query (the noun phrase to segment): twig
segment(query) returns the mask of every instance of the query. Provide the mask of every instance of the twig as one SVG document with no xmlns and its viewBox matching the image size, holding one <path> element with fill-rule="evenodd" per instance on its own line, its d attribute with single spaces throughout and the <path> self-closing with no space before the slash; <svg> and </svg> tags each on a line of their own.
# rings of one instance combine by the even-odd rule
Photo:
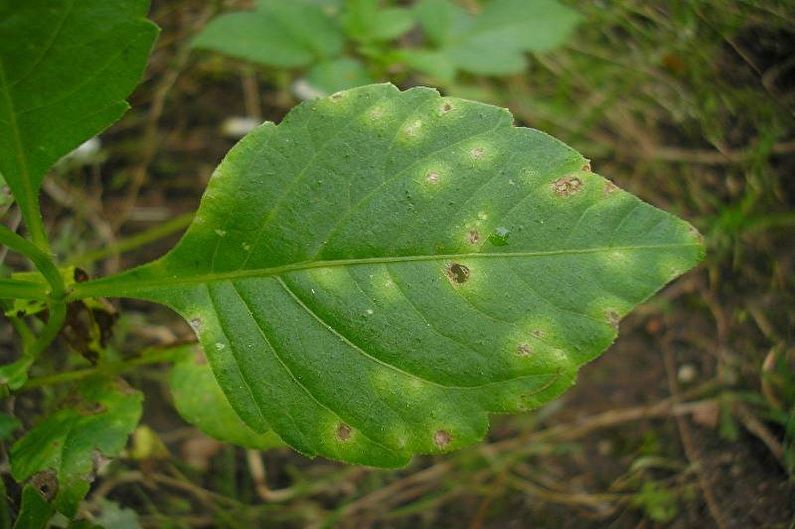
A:
<svg viewBox="0 0 795 529">
<path fill-rule="evenodd" d="M 265 468 L 262 460 L 261 453 L 257 450 L 250 449 L 246 451 L 247 461 L 252 478 L 255 485 L 255 489 L 258 495 L 263 501 L 270 502 L 284 502 L 296 496 L 296 491 L 290 488 L 277 490 L 271 489 L 267 484 Z"/>
<path fill-rule="evenodd" d="M 174 218 L 166 222 L 106 246 L 85 253 L 72 258 L 67 262 L 72 265 L 84 266 L 108 257 L 116 257 L 121 254 L 159 240 L 167 236 L 182 230 L 189 225 L 195 213 L 191 212 Z"/>
<path fill-rule="evenodd" d="M 101 364 L 95 367 L 62 372 L 30 379 L 20 390 L 27 390 L 71 382 L 89 377 L 100 373 L 117 375 L 144 365 L 171 361 L 183 354 L 190 348 L 196 347 L 193 343 L 183 343 L 167 348 L 163 348 L 148 353 L 144 352 L 141 357 L 128 360 L 124 362 Z"/>
<path fill-rule="evenodd" d="M 167 96 L 187 63 L 192 50 L 190 38 L 185 38 L 177 49 L 172 65 L 161 78 L 154 90 L 153 99 L 147 117 L 140 153 L 140 161 L 133 169 L 131 182 L 125 197 L 112 223 L 114 230 L 118 229 L 128 218 L 137 201 L 140 191 L 148 176 L 148 170 L 156 154 L 159 144 L 159 123 L 163 113 Z M 214 8 L 210 5 L 199 17 L 192 30 L 197 31 L 207 22 L 214 12 Z"/>
<path fill-rule="evenodd" d="M 693 466 L 709 512 L 719 529 L 728 529 L 727 523 L 708 480 L 703 471 L 701 464 L 701 456 L 693 443 L 689 425 L 685 419 L 675 414 L 675 418 L 686 457 Z M 676 377 L 675 365 L 670 345 L 663 343 L 665 371 L 673 401 L 678 403 L 681 397 Z"/>
<path fill-rule="evenodd" d="M 742 402 L 735 400 L 732 406 L 736 416 L 749 432 L 753 434 L 764 443 L 785 471 L 787 467 L 785 460 L 785 451 L 783 446 L 763 423 L 759 421 L 747 406 Z"/>
<path fill-rule="evenodd" d="M 74 210 L 87 219 L 102 242 L 104 247 L 112 247 L 115 242 L 114 232 L 110 224 L 97 212 L 102 208 L 97 202 L 83 192 L 61 183 L 56 183 L 55 178 L 46 178 L 42 187 L 49 197 L 59 204 Z M 107 263 L 105 273 L 110 274 L 117 272 L 120 264 L 116 259 Z"/>
</svg>

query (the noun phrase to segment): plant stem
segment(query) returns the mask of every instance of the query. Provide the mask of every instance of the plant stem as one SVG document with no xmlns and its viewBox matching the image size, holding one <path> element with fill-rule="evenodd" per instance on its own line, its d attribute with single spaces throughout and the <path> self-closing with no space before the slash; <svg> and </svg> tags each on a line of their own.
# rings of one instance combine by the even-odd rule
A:
<svg viewBox="0 0 795 529">
<path fill-rule="evenodd" d="M 132 370 L 138 366 L 171 361 L 195 347 L 196 343 L 186 343 L 158 349 L 148 353 L 144 353 L 141 357 L 122 362 L 109 363 L 93 367 L 58 373 L 31 379 L 19 390 L 28 390 L 46 386 L 61 384 L 83 379 L 98 374 L 106 374 L 113 375 Z"/>
<path fill-rule="evenodd" d="M 60 332 L 66 317 L 66 303 L 63 301 L 54 301 L 49 308 L 49 318 L 42 331 L 31 345 L 27 354 L 35 359 L 50 345 Z"/>
<path fill-rule="evenodd" d="M 30 281 L 0 278 L 0 299 L 20 299 L 44 301 L 48 299 L 46 285 L 42 283 L 38 283 Z"/>
<path fill-rule="evenodd" d="M 107 257 L 126 252 L 158 240 L 182 229 L 189 225 L 195 214 L 191 212 L 176 217 L 164 223 L 120 241 L 118 243 L 87 252 L 79 256 L 71 258 L 67 263 L 71 265 L 84 266 Z"/>
<path fill-rule="evenodd" d="M 61 300 L 65 298 L 66 294 L 66 289 L 60 273 L 51 256 L 47 254 L 38 246 L 22 237 L 3 225 L 0 225 L 0 242 L 9 248 L 24 255 L 30 259 L 45 278 L 50 285 L 50 290 L 49 295 L 54 300 Z"/>
</svg>

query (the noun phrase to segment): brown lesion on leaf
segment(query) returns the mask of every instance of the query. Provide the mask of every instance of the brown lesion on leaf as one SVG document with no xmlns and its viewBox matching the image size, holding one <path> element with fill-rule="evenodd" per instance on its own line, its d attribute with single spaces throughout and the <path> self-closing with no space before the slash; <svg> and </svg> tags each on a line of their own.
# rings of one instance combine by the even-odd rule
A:
<svg viewBox="0 0 795 529">
<path fill-rule="evenodd" d="M 614 194 L 615 192 L 619 190 L 619 187 L 615 185 L 612 181 L 608 180 L 606 180 L 604 190 L 604 194 L 607 196 Z"/>
<path fill-rule="evenodd" d="M 335 93 L 330 96 L 330 100 L 337 102 L 343 99 L 345 96 L 344 92 L 339 92 Z"/>
<path fill-rule="evenodd" d="M 440 174 L 436 171 L 429 171 L 426 176 L 426 181 L 429 183 L 434 184 L 438 183 L 440 178 Z"/>
<path fill-rule="evenodd" d="M 459 285 L 468 281 L 470 277 L 470 269 L 466 266 L 459 263 L 449 263 L 445 268 L 445 273 L 450 280 L 455 285 Z"/>
<path fill-rule="evenodd" d="M 704 243 L 704 237 L 696 228 L 691 225 L 691 226 L 687 227 L 689 232 L 692 237 L 697 243 L 702 244 Z"/>
<path fill-rule="evenodd" d="M 470 150 L 470 156 L 474 159 L 478 160 L 482 158 L 484 158 L 483 157 L 485 153 L 485 149 L 482 147 L 476 147 Z"/>
<path fill-rule="evenodd" d="M 617 333 L 619 329 L 619 325 L 621 318 L 619 313 L 613 310 L 611 310 L 606 313 L 607 320 L 609 324 L 613 327 Z"/>
<path fill-rule="evenodd" d="M 583 188 L 583 183 L 581 179 L 572 175 L 567 176 L 557 180 L 552 183 L 552 190 L 557 196 L 564 197 L 569 197 L 579 192 Z"/>
<path fill-rule="evenodd" d="M 531 335 L 535 337 L 536 338 L 540 339 L 544 338 L 546 334 L 543 330 L 539 329 L 534 329 L 536 330 L 531 331 Z"/>
<path fill-rule="evenodd" d="M 472 245 L 476 245 L 480 243 L 482 239 L 480 234 L 478 230 L 474 229 L 473 229 L 468 232 L 467 237 L 467 242 Z"/>
<path fill-rule="evenodd" d="M 581 170 L 584 172 L 592 172 L 591 160 L 586 160 L 585 164 L 582 166 Z"/>
<path fill-rule="evenodd" d="M 50 468 L 33 475 L 30 480 L 30 484 L 39 491 L 44 498 L 49 502 L 53 500 L 57 495 L 59 488 L 59 484 L 56 472 Z"/>
<path fill-rule="evenodd" d="M 336 431 L 336 435 L 339 440 L 345 442 L 351 439 L 353 431 L 350 425 L 344 423 L 340 423 L 337 427 Z"/>
<path fill-rule="evenodd" d="M 434 443 L 438 448 L 443 449 L 447 448 L 450 444 L 452 440 L 452 436 L 450 432 L 441 429 L 434 432 L 433 439 Z"/>
<path fill-rule="evenodd" d="M 208 363 L 207 359 L 202 350 L 199 349 L 194 356 L 194 364 L 200 366 L 205 365 Z"/>
<path fill-rule="evenodd" d="M 448 102 L 444 102 L 444 103 L 441 108 L 441 112 L 444 114 L 448 113 L 453 110 L 453 106 Z"/>
<path fill-rule="evenodd" d="M 78 405 L 76 409 L 79 414 L 84 416 L 97 415 L 103 413 L 107 411 L 107 407 L 101 403 L 97 402 L 83 401 Z"/>
<path fill-rule="evenodd" d="M 517 355 L 522 357 L 526 357 L 530 356 L 533 352 L 531 346 L 527 343 L 522 343 L 517 346 L 516 351 Z"/>
</svg>

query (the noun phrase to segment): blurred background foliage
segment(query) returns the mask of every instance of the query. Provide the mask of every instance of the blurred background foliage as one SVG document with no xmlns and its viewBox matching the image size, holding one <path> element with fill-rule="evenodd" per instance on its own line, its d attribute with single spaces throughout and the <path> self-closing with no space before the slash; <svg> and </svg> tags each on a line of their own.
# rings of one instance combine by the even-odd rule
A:
<svg viewBox="0 0 795 529">
<path fill-rule="evenodd" d="M 488 440 L 479 446 L 440 458 L 420 457 L 404 470 L 382 471 L 306 459 L 280 447 L 263 453 L 221 444 L 180 420 L 167 385 L 172 376 L 164 363 L 124 373 L 146 392 L 144 418 L 124 458 L 103 468 L 82 513 L 105 527 L 466 528 L 645 527 L 795 528 L 795 295 L 793 270 L 795 222 L 795 4 L 786 0 L 547 0 L 424 0 L 412 1 L 340 0 L 153 0 L 151 16 L 163 29 L 144 82 L 132 98 L 133 110 L 116 126 L 63 161 L 45 185 L 44 206 L 57 253 L 96 276 L 157 257 L 170 247 L 188 223 L 211 172 L 235 141 L 263 119 L 278 121 L 299 101 L 363 83 L 390 81 L 403 88 L 421 84 L 438 87 L 443 93 L 487 101 L 511 109 L 518 125 L 539 128 L 567 142 L 592 160 L 593 169 L 649 202 L 690 220 L 703 232 L 708 249 L 707 261 L 622 322 L 620 340 L 601 358 L 581 371 L 579 384 L 562 399 L 534 413 L 513 417 L 495 416 Z M 166 309 L 125 301 L 107 354 L 132 366 L 146 352 L 194 340 L 191 331 Z M 16 399 L 17 416 L 35 416 L 67 392 L 59 385 L 25 393 Z M 88 369 L 85 359 L 75 354 L 46 360 L 59 370 Z M 11 437 L 18 424 L 2 419 L 0 438 Z M 14 347 L 10 332 L 2 329 L 0 344 L 5 351 Z"/>
</svg>

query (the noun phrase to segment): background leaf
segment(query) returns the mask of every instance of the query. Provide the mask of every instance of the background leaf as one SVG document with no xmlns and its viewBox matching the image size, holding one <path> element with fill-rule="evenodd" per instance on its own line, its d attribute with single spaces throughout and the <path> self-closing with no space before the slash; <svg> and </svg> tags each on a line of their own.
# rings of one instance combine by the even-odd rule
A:
<svg viewBox="0 0 795 529">
<path fill-rule="evenodd" d="M 11 416 L 4 413 L 0 413 L 0 441 L 3 441 L 9 438 L 13 432 L 21 426 L 20 421 L 16 418 Z"/>
<path fill-rule="evenodd" d="M 124 447 L 130 434 L 138 423 L 142 409 L 142 394 L 128 387 L 121 379 L 115 380 L 97 378 L 81 382 L 76 400 L 71 398 L 65 407 L 45 418 L 11 447 L 11 473 L 15 480 L 21 482 L 41 473 L 54 472 L 55 482 L 53 488 L 58 490 L 53 503 L 59 511 L 71 517 L 75 515 L 77 506 L 88 491 L 94 470 L 95 458 L 99 455 L 106 457 L 118 455 Z"/>
<path fill-rule="evenodd" d="M 325 95 L 329 95 L 336 92 L 354 87 L 372 83 L 372 79 L 360 61 L 350 58 L 345 57 L 330 61 L 320 63 L 311 68 L 307 74 L 306 79 L 310 86 Z"/>
<path fill-rule="evenodd" d="M 486 4 L 482 13 L 476 16 L 469 15 L 461 8 L 446 0 L 424 0 L 418 4 L 415 10 L 421 25 L 431 41 L 461 70 L 480 75 L 503 75 L 521 72 L 526 66 L 525 53 L 546 51 L 565 42 L 569 37 L 581 18 L 576 12 L 554 0 L 494 0 Z"/>
<path fill-rule="evenodd" d="M 321 5 L 300 0 L 285 2 L 281 0 L 259 0 L 255 11 L 244 11 L 225 14 L 213 19 L 195 39 L 193 45 L 198 48 L 216 51 L 241 59 L 265 65 L 279 67 L 297 67 L 310 65 L 320 59 L 335 57 L 342 51 L 343 36 L 335 21 L 329 16 Z"/>
<path fill-rule="evenodd" d="M 347 0 L 345 12 L 343 18 L 343 25 L 348 36 L 357 41 L 365 43 L 377 41 L 387 41 L 398 37 L 411 29 L 414 19 L 409 9 L 396 7 L 381 8 L 379 0 Z"/>
<path fill-rule="evenodd" d="M 191 227 L 177 246 L 162 259 L 121 275 L 75 285 L 75 296 L 115 295 L 148 299 L 169 305 L 192 323 L 220 385 L 238 415 L 256 431 L 271 427 L 284 441 L 304 453 L 378 466 L 404 465 L 413 454 L 444 452 L 482 439 L 488 427 L 488 413 L 531 409 L 560 394 L 573 382 L 577 368 L 597 356 L 614 340 L 619 319 L 666 283 L 693 266 L 704 254 L 698 235 L 689 224 L 643 202 L 590 171 L 589 162 L 572 149 L 540 131 L 512 126 L 512 116 L 504 109 L 454 98 L 441 98 L 435 90 L 417 88 L 402 92 L 390 85 L 370 85 L 299 105 L 277 126 L 267 122 L 238 143 L 215 172 Z"/>
<path fill-rule="evenodd" d="M 157 32 L 157 27 L 145 18 L 149 0 L 27 0 L 23 2 L 0 0 L 0 169 L 29 223 L 32 216 L 38 217 L 38 193 L 44 173 L 60 158 L 116 121 L 129 107 L 124 100 L 138 83 Z"/>
<path fill-rule="evenodd" d="M 283 444 L 273 432 L 268 430 L 263 433 L 255 432 L 240 419 L 229 404 L 217 382 L 202 352 L 198 350 L 174 365 L 170 381 L 175 406 L 182 417 L 208 435 L 221 441 L 233 443 L 243 447 L 266 450 Z"/>
</svg>

